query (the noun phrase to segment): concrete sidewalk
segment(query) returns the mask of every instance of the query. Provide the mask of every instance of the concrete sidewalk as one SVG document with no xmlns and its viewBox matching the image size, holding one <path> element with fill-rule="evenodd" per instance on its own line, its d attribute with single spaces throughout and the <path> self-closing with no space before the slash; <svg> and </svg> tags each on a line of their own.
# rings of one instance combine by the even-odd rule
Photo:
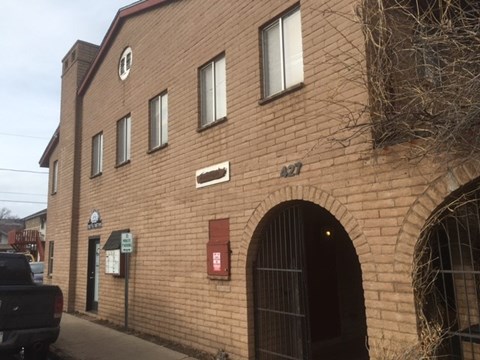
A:
<svg viewBox="0 0 480 360">
<path fill-rule="evenodd" d="M 62 316 L 60 335 L 56 343 L 51 345 L 51 351 L 62 359 L 69 360 L 130 360 L 134 359 L 149 360 L 196 360 L 184 354 L 169 349 L 165 347 L 142 339 L 92 322 L 69 314 L 64 313 Z"/>
</svg>

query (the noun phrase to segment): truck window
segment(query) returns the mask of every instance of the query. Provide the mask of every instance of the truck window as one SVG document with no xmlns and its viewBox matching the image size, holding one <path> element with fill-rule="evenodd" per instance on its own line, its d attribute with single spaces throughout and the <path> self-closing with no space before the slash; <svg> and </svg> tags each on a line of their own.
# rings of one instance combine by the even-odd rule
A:
<svg viewBox="0 0 480 360">
<path fill-rule="evenodd" d="M 9 259 L 4 259 L 0 260 L 0 284 L 5 285 L 24 285 L 32 283 L 31 276 L 31 272 L 27 262 L 23 259 L 17 257 L 13 257 Z"/>
</svg>

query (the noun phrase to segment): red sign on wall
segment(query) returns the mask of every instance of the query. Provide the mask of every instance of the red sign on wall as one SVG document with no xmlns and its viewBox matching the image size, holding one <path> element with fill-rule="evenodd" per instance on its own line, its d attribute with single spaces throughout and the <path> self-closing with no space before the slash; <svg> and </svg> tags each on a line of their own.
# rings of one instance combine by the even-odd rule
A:
<svg viewBox="0 0 480 360">
<path fill-rule="evenodd" d="M 207 274 L 210 276 L 218 276 L 224 278 L 228 278 L 230 274 L 230 260 L 229 237 L 229 219 L 209 220 L 209 240 L 207 244 Z"/>
</svg>

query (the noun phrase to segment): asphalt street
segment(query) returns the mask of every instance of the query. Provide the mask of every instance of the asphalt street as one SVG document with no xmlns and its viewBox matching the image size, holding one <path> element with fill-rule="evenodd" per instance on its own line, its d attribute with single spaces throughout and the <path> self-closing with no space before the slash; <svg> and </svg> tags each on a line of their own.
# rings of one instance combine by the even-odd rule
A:
<svg viewBox="0 0 480 360">
<path fill-rule="evenodd" d="M 23 360 L 23 358 L 22 354 L 18 354 L 16 355 L 0 355 L 0 359 L 5 360 Z M 62 360 L 61 358 L 56 355 L 52 354 L 50 354 L 48 358 L 48 360 Z M 6 358 L 2 357 L 5 356 L 6 356 Z"/>
</svg>

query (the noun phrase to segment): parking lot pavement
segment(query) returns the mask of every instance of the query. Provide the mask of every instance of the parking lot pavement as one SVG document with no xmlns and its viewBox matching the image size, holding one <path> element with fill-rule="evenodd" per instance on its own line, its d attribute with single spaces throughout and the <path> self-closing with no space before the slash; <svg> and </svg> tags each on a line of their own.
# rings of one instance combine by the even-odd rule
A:
<svg viewBox="0 0 480 360">
<path fill-rule="evenodd" d="M 10 355 L 8 355 L 0 354 L 0 359 L 3 360 L 23 360 L 23 357 L 21 353 L 20 354 Z M 49 354 L 48 360 L 65 360 L 63 359 L 54 354 Z M 68 359 L 64 359 L 66 360 Z"/>
</svg>

